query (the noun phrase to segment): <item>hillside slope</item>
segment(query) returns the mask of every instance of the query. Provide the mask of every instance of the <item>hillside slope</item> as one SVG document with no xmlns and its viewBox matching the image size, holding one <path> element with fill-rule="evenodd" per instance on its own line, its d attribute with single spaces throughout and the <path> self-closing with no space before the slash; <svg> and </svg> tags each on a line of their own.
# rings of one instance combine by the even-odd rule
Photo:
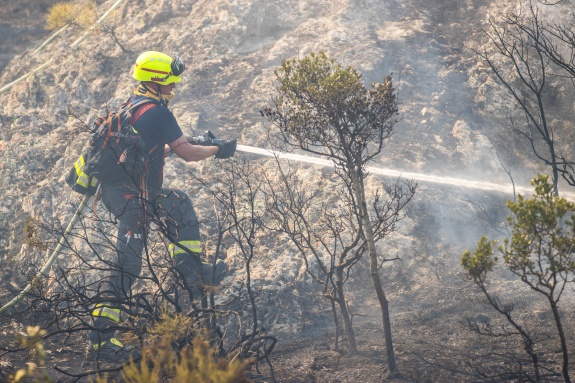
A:
<svg viewBox="0 0 575 383">
<path fill-rule="evenodd" d="M 8 300 L 23 283 L 18 267 L 41 263 L 46 255 L 23 245 L 23 227 L 28 217 L 65 227 L 73 212 L 71 203 L 79 198 L 64 184 L 64 177 L 88 138 L 71 113 L 87 123 L 108 106 L 114 108 L 136 87 L 129 70 L 139 52 L 153 49 L 182 57 L 188 67 L 171 106 L 185 133 L 199 133 L 209 128 L 217 137 L 238 138 L 240 144 L 267 147 L 267 127 L 258 112 L 273 92 L 273 72 L 283 59 L 323 50 L 340 63 L 357 67 L 368 84 L 392 73 L 399 93 L 402 118 L 375 166 L 391 167 L 399 170 L 509 184 L 509 179 L 499 160 L 510 166 L 517 182 L 524 184 L 541 168 L 529 160 L 528 147 L 514 139 L 507 124 L 511 102 L 473 50 L 485 47 L 487 21 L 514 7 L 517 1 L 471 0 L 125 0 L 114 17 L 119 20 L 118 39 L 133 52 L 123 52 L 107 35 L 93 34 L 75 48 L 71 45 L 82 34 L 69 28 L 39 53 L 31 53 L 50 35 L 42 29 L 41 13 L 54 1 L 32 2 L 8 0 L 10 6 L 0 13 L 0 35 L 7 36 L 1 43 L 0 88 L 53 58 L 53 63 L 0 95 L 0 261 L 4 274 L 0 274 L 0 283 L 10 289 L 0 289 L 0 303 Z M 440 341 L 446 329 L 459 328 L 465 315 L 474 310 L 465 303 L 474 293 L 463 280 L 458 261 L 463 248 L 473 246 L 482 234 L 498 233 L 506 213 L 502 206 L 508 195 L 422 183 L 400 233 L 383 247 L 402 259 L 385 269 L 400 357 L 412 361 L 414 348 Z M 301 262 L 290 258 L 289 252 L 256 265 L 254 273 L 263 287 L 278 294 L 276 285 L 291 287 L 304 280 Z M 318 311 L 302 305 L 292 312 L 282 312 L 269 321 L 272 331 L 287 334 L 293 352 L 277 363 L 288 376 L 290 355 L 298 354 L 299 332 L 310 329 L 314 337 L 321 337 L 321 326 L 302 316 Z M 366 340 L 378 339 L 375 355 L 382 355 L 381 335 L 372 333 L 380 321 L 372 295 L 356 294 L 350 303 L 363 317 L 357 320 Z M 198 191 L 187 171 L 202 172 L 202 165 L 185 165 L 176 159 L 167 166 L 166 185 L 192 192 Z M 290 381 L 335 381 L 331 374 L 322 378 L 321 367 L 302 364 Z M 16 11 L 29 5 L 31 10 L 24 24 Z M 116 1 L 98 1 L 100 15 Z M 308 174 L 321 175 L 311 167 Z"/>
<path fill-rule="evenodd" d="M 6 84 L 53 58 L 54 64 L 2 94 L 1 169 L 4 185 L 19 185 L 2 191 L 1 209 L 11 221 L 2 246 L 2 253 L 18 254 L 19 246 L 13 232 L 23 217 L 41 210 L 44 216 L 62 219 L 62 200 L 47 201 L 46 195 L 66 195 L 61 178 L 85 141 L 68 115 L 69 110 L 87 123 L 107 105 L 118 105 L 135 85 L 128 70 L 140 51 L 154 49 L 183 56 L 189 68 L 173 102 L 173 109 L 183 128 L 197 132 L 209 128 L 221 137 L 236 137 L 245 145 L 266 146 L 265 128 L 257 110 L 268 100 L 272 89 L 273 71 L 283 59 L 322 49 L 343 64 L 359 68 L 367 82 L 377 81 L 392 72 L 399 91 L 402 119 L 378 164 L 402 170 L 453 176 L 463 175 L 488 181 L 507 182 L 507 177 L 496 158 L 492 132 L 497 129 L 490 124 L 474 101 L 477 90 L 470 87 L 467 73 L 477 65 L 477 58 L 469 48 L 478 46 L 482 38 L 480 30 L 490 13 L 504 6 L 501 2 L 469 1 L 464 5 L 457 1 L 411 1 L 407 2 L 333 1 L 308 2 L 294 1 L 207 1 L 141 1 L 125 1 L 117 13 L 122 25 L 117 31 L 120 40 L 135 53 L 124 53 L 105 35 L 92 35 L 75 49 L 69 46 L 82 34 L 69 30 L 38 54 L 29 53 L 43 38 L 17 55 L 2 73 L 0 83 Z M 102 13 L 111 3 L 101 4 Z M 490 98 L 497 103 L 497 93 Z"/>
</svg>

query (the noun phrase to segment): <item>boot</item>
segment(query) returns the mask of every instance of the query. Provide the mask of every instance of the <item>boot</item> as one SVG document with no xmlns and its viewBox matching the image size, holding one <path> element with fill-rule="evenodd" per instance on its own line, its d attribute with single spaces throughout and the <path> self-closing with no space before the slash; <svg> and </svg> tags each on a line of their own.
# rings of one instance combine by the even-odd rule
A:
<svg viewBox="0 0 575 383">
<path fill-rule="evenodd" d="M 99 361 L 100 363 L 121 364 L 129 363 L 130 359 L 134 360 L 139 357 L 139 351 L 134 347 L 129 345 L 125 346 L 116 338 L 113 338 L 103 341 L 99 344 L 95 343 L 91 343 L 87 346 L 85 362 Z"/>
</svg>

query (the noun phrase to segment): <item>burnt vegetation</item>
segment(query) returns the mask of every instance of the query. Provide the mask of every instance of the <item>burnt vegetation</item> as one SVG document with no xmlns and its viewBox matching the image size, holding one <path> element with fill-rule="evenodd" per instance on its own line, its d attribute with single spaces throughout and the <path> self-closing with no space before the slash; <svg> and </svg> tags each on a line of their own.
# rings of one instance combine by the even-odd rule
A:
<svg viewBox="0 0 575 383">
<path fill-rule="evenodd" d="M 151 382 L 174 381 L 214 382 L 291 381 L 277 374 L 273 357 L 279 343 L 270 317 L 279 318 L 286 307 L 278 296 L 269 295 L 259 284 L 254 264 L 269 262 L 275 253 L 288 252 L 302 264 L 311 284 L 307 287 L 324 305 L 334 329 L 327 330 L 333 364 L 315 357 L 311 368 L 318 371 L 367 354 L 357 336 L 366 331 L 353 322 L 358 315 L 349 299 L 368 292 L 351 290 L 352 274 L 369 279 L 381 316 L 381 326 L 370 333 L 384 346 L 374 358 L 386 368 L 372 373 L 384 380 L 463 382 L 571 382 L 574 318 L 570 304 L 575 273 L 575 205 L 559 196 L 559 178 L 575 187 L 574 165 L 553 124 L 556 79 L 575 80 L 575 36 L 572 26 L 545 22 L 538 7 L 553 7 L 555 3 L 527 3 L 517 12 L 493 21 L 486 33 L 493 49 L 477 52 L 512 98 L 524 120 L 511 119 L 512 130 L 531 146 L 535 159 L 551 169 L 551 180 L 541 175 L 533 181 L 534 198 L 521 196 L 506 205 L 510 212 L 502 243 L 482 237 L 474 250 L 465 250 L 460 259 L 469 286 L 481 297 L 470 302 L 480 308 L 465 320 L 465 334 L 441 326 L 446 334 L 431 334 L 429 340 L 402 341 L 402 356 L 397 359 L 391 308 L 384 282 L 389 269 L 401 257 L 385 253 L 385 244 L 406 218 L 418 185 L 402 178 L 373 188 L 367 164 L 385 154 L 385 146 L 400 118 L 395 84 L 391 75 L 367 87 L 357 69 L 342 66 L 323 52 L 283 61 L 275 73 L 275 94 L 260 111 L 271 127 L 270 144 L 278 149 L 301 152 L 330 160 L 332 167 L 319 179 L 310 179 L 305 169 L 295 168 L 278 155 L 270 160 L 256 160 L 240 155 L 204 172 L 188 174 L 207 203 L 197 206 L 203 235 L 209 238 L 202 248 L 203 261 L 212 265 L 212 275 L 202 277 L 201 286 L 189 286 L 185 275 L 175 267 L 166 241 L 172 237 L 162 212 L 148 207 L 150 229 L 141 260 L 142 273 L 128 276 L 136 282 L 115 301 L 103 276 L 123 272 L 116 259 L 115 218 L 97 209 L 83 210 L 68 236 L 64 227 L 36 219 L 26 218 L 20 238 L 27 251 L 46 255 L 63 246 L 60 256 L 49 271 L 41 273 L 42 265 L 22 265 L 22 276 L 13 280 L 30 287 L 18 302 L 0 308 L 0 379 L 14 381 L 106 381 Z M 105 328 L 139 351 L 131 360 L 108 363 L 85 360 L 86 333 L 95 329 L 91 314 L 100 303 L 121 307 L 121 319 Z M 85 29 L 88 8 L 79 11 L 70 3 L 51 10 L 51 29 L 69 26 Z M 431 310 L 417 314 L 422 322 L 434 320 L 435 301 Z M 215 271 L 222 260 L 229 267 L 223 281 Z M 458 348 L 450 342 L 450 337 L 466 338 Z M 111 28 L 108 33 L 125 53 Z M 142 205 L 156 206 L 143 198 Z"/>
<path fill-rule="evenodd" d="M 556 96 L 569 90 L 561 87 L 562 82 L 572 83 L 575 78 L 575 33 L 571 24 L 561 24 L 545 19 L 545 7 L 551 7 L 559 3 L 543 3 L 530 0 L 521 3 L 518 11 L 505 14 L 498 20 L 491 20 L 490 28 L 485 31 L 490 43 L 486 49 L 476 52 L 488 65 L 499 82 L 507 91 L 514 103 L 516 112 L 510 116 L 510 124 L 514 133 L 527 142 L 532 151 L 534 159 L 548 167 L 551 171 L 555 193 L 559 193 L 559 179 L 563 178 L 570 186 L 575 186 L 574 170 L 574 160 L 570 154 L 571 148 L 561 141 L 562 127 L 560 121 L 566 117 L 565 110 L 560 107 L 565 98 Z"/>
<path fill-rule="evenodd" d="M 303 79 L 290 83 L 291 89 L 279 89 L 280 98 L 302 93 L 315 98 L 306 104 L 294 104 L 290 112 L 281 116 L 303 121 L 328 113 L 316 120 L 311 138 L 295 130 L 287 131 L 281 124 L 277 142 L 289 146 L 295 136 L 304 150 L 326 156 L 334 161 L 332 182 L 342 201 L 331 206 L 322 203 L 320 198 L 333 198 L 333 194 L 308 193 L 302 186 L 303 180 L 278 159 L 261 168 L 241 157 L 225 163 L 220 171 L 211 175 L 208 180 L 192 174 L 213 201 L 212 210 L 204 210 L 199 225 L 211 233 L 210 254 L 204 261 L 212 264 L 213 271 L 222 257 L 221 248 L 234 248 L 236 254 L 235 271 L 245 275 L 240 285 L 227 286 L 214 283 L 214 273 L 203 281 L 201 288 L 187 285 L 185 276 L 176 267 L 161 236 L 173 242 L 165 213 L 157 210 L 154 201 L 141 200 L 149 217 L 150 229 L 141 261 L 142 273 L 127 276 L 135 281 L 129 291 L 122 291 L 121 298 L 115 297 L 103 275 L 127 273 L 114 255 L 118 240 L 111 233 L 117 221 L 108 214 L 80 215 L 71 233 L 63 236 L 67 230 L 47 226 L 45 234 L 54 245 L 59 237 L 64 238 L 65 262 L 59 261 L 48 275 L 36 272 L 23 301 L 14 307 L 9 303 L 10 317 L 20 323 L 30 323 L 43 329 L 42 340 L 63 344 L 83 344 L 83 334 L 95 328 L 90 313 L 102 305 L 121 307 L 120 320 L 110 324 L 104 331 L 122 334 L 122 342 L 143 351 L 130 364 L 110 366 L 87 362 L 72 368 L 54 367 L 60 374 L 74 380 L 102 373 L 135 374 L 139 362 L 142 375 L 146 365 L 155 366 L 147 371 L 153 374 L 157 365 L 165 367 L 157 373 L 166 378 L 174 377 L 174 371 L 165 360 L 154 362 L 153 349 L 160 343 L 171 347 L 181 358 L 203 338 L 209 343 L 213 354 L 222 360 L 242 360 L 244 369 L 251 365 L 257 374 L 264 373 L 274 379 L 274 369 L 270 357 L 277 340 L 263 325 L 259 312 L 261 306 L 269 305 L 252 285 L 252 265 L 255 259 L 266 257 L 263 249 L 273 248 L 283 237 L 303 261 L 306 271 L 318 285 L 318 294 L 327 299 L 335 325 L 334 351 L 358 353 L 345 285 L 351 269 L 364 257 L 368 257 L 376 293 L 380 300 L 390 375 L 398 375 L 391 338 L 390 313 L 379 275 L 382 265 L 393 260 L 380 253 L 376 245 L 396 230 L 415 191 L 415 185 L 408 181 L 398 181 L 388 188 L 366 192 L 366 164 L 382 151 L 384 140 L 389 137 L 397 120 L 397 109 L 391 77 L 369 91 L 363 86 L 360 74 L 352 68 L 343 68 L 321 52 L 299 61 L 286 61 L 278 74 L 278 82 L 294 80 L 281 77 L 293 70 Z M 275 125 L 277 113 L 269 107 L 261 112 Z M 340 347 L 339 330 L 341 321 L 345 330 L 345 348 Z M 27 230 L 28 242 L 39 235 L 31 225 Z M 5 354 L 23 352 L 22 347 L 4 347 Z M 284 112 L 278 101 L 274 99 L 276 111 Z M 84 359 L 80 351 L 76 350 L 78 360 Z M 169 335 L 170 342 L 158 341 Z"/>
<path fill-rule="evenodd" d="M 10 327 L 10 322 L 36 326 L 42 329 L 41 334 L 36 331 L 34 337 L 26 336 L 27 342 L 6 340 L 1 346 L 3 357 L 34 352 L 37 342 L 43 342 L 49 350 L 58 349 L 66 363 L 57 357 L 48 359 L 58 373 L 58 380 L 77 381 L 84 378 L 100 376 L 104 373 L 121 376 L 128 381 L 160 381 L 144 378 L 150 374 L 159 378 L 177 378 L 184 368 L 193 372 L 199 365 L 210 364 L 212 371 L 195 371 L 205 377 L 220 375 L 235 376 L 234 382 L 248 382 L 246 369 L 252 366 L 259 371 L 262 362 L 269 367 L 267 373 L 273 376 L 273 368 L 268 358 L 276 342 L 276 338 L 257 327 L 257 306 L 247 313 L 234 306 L 249 290 L 249 279 L 216 304 L 213 297 L 220 295 L 226 287 L 212 282 L 216 275 L 207 276 L 200 287 L 187 285 L 185 276 L 178 271 L 160 234 L 169 239 L 170 234 L 158 211 L 149 208 L 151 230 L 142 257 L 142 273 L 129 276 L 135 280 L 134 288 L 124 292 L 125 298 L 116 298 L 103 277 L 111 273 L 123 273 L 123 268 L 116 257 L 115 219 L 107 214 L 87 211 L 79 217 L 72 232 L 67 235 L 61 258 L 46 276 L 35 270 L 34 275 L 29 281 L 31 288 L 22 301 L 11 307 L 3 306 L 3 326 Z M 121 308 L 120 321 L 109 325 L 102 331 L 119 333 L 124 344 L 136 346 L 142 353 L 133 357 L 132 363 L 101 363 L 97 360 L 90 362 L 86 360 L 87 343 L 86 332 L 95 329 L 90 313 L 100 304 L 112 304 Z M 39 250 L 53 249 L 63 233 L 63 229 L 52 226 L 40 226 L 29 220 L 25 226 L 27 243 Z M 235 237 L 227 235 L 237 216 L 234 211 L 214 212 L 225 217 L 218 229 L 231 245 Z M 18 382 L 18 373 L 5 367 L 2 371 L 4 379 L 10 378 Z M 217 248 L 204 261 L 215 264 L 221 256 Z M 37 371 L 20 372 L 21 379 L 26 376 L 41 379 Z M 40 235 L 47 239 L 40 243 L 33 238 Z M 249 261 L 244 266 L 249 271 Z M 234 202 L 243 207 L 242 202 Z"/>
</svg>

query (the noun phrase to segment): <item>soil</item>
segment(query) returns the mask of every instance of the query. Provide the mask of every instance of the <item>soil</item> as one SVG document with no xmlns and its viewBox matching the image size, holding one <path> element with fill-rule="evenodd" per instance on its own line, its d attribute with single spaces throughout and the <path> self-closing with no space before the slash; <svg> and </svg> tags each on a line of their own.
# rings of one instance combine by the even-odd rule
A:
<svg viewBox="0 0 575 383">
<path fill-rule="evenodd" d="M 354 315 L 354 326 L 359 353 L 352 356 L 347 349 L 345 337 L 340 338 L 340 351 L 334 348 L 335 332 L 328 304 L 319 300 L 309 303 L 304 309 L 304 324 L 299 333 L 272 333 L 278 340 L 270 359 L 274 371 L 264 362 L 250 368 L 250 377 L 254 383 L 365 383 L 386 382 L 390 383 L 409 382 L 471 382 L 484 381 L 477 372 L 483 364 L 493 366 L 497 364 L 490 355 L 498 351 L 521 346 L 512 341 L 501 340 L 494 344 L 472 332 L 467 323 L 467 318 L 474 318 L 483 323 L 498 323 L 480 299 L 475 288 L 460 280 L 451 281 L 432 274 L 421 286 L 400 286 L 401 272 L 390 270 L 389 279 L 397 282 L 388 285 L 386 290 L 389 294 L 395 357 L 399 372 L 398 376 L 390 377 L 388 368 L 379 307 L 373 296 L 364 296 L 369 290 L 363 281 L 354 280 L 349 284 L 351 310 Z M 83 365 L 86 343 L 85 334 L 73 334 L 67 339 L 62 337 L 46 342 L 45 347 L 48 351 L 45 371 L 57 382 L 72 382 L 78 380 L 56 371 L 60 368 L 74 375 L 82 375 L 96 366 L 91 364 Z M 31 356 L 24 352 L 0 356 L 0 381 L 24 366 Z M 0 328 L 4 329 L 3 337 L 10 337 L 24 330 L 22 323 L 15 321 L 7 324 L 5 316 Z M 121 381 L 119 374 L 113 371 L 108 373 L 109 381 Z M 396 301 L 396 295 L 401 289 L 403 298 Z M 77 381 L 86 382 L 89 378 L 82 378 Z"/>
<path fill-rule="evenodd" d="M 489 307 L 485 306 L 475 288 L 464 278 L 460 266 L 461 246 L 451 246 L 452 236 L 460 242 L 476 243 L 476 233 L 488 232 L 485 227 L 469 224 L 478 217 L 460 213 L 455 205 L 478 203 L 483 208 L 497 197 L 456 193 L 449 189 L 440 193 L 431 188 L 424 189 L 424 195 L 411 214 L 418 237 L 418 248 L 411 250 L 414 254 L 401 254 L 401 260 L 383 269 L 385 289 L 389 297 L 395 356 L 400 376 L 391 377 L 387 365 L 387 356 L 382 327 L 381 313 L 365 270 L 349 283 L 349 302 L 353 315 L 359 353 L 352 356 L 345 347 L 345 338 L 340 341 L 341 351 L 334 348 L 334 325 L 326 302 L 317 297 L 302 308 L 299 332 L 274 333 L 278 342 L 270 358 L 274 372 L 264 363 L 252 367 L 250 373 L 254 382 L 302 383 L 441 382 L 463 382 L 494 381 L 484 376 L 486 365 L 494 372 L 506 371 L 516 360 L 499 362 L 492 356 L 503 350 L 514 350 L 522 356 L 522 344 L 504 337 L 492 342 L 475 334 L 468 326 L 468 317 L 495 328 L 500 323 Z M 9 1 L 0 10 L 0 73 L 12 58 L 25 50 L 39 45 L 50 33 L 43 28 L 42 14 L 58 0 Z M 69 338 L 46 341 L 47 363 L 43 369 L 57 382 L 70 382 L 76 379 L 56 371 L 56 367 L 77 374 L 87 371 L 82 365 L 86 345 L 85 334 L 74 334 Z M 459 20 L 458 7 L 452 6 L 459 2 L 428 1 L 420 8 L 435 15 L 434 22 L 443 25 L 447 34 L 451 20 Z M 0 349 L 0 382 L 30 361 L 31 356 L 24 352 L 4 354 Z M 0 320 L 2 348 L 17 334 L 24 331 L 26 323 L 4 316 Z M 536 322 L 541 319 L 536 303 L 525 297 L 516 308 L 522 310 L 519 320 Z M 441 114 L 459 114 L 461 104 L 455 101 L 465 95 L 458 93 L 448 93 L 449 99 L 436 102 L 454 109 L 441 110 Z M 511 281 L 506 279 L 497 292 L 508 297 L 520 291 Z M 493 212 L 488 209 L 483 213 L 498 216 L 490 222 L 500 223 L 503 209 Z M 437 75 L 432 71 L 427 77 L 430 87 L 437 85 Z M 455 84 L 463 82 L 464 77 L 454 75 L 446 80 Z M 433 91 L 421 92 L 420 98 L 427 98 Z M 561 381 L 560 377 L 550 376 L 547 381 Z M 118 375 L 111 372 L 110 378 L 119 380 Z M 16 293 L 20 287 L 14 286 L 10 294 Z M 435 216 L 431 210 L 440 211 L 442 215 Z M 498 381 L 505 381 L 505 375 L 501 373 Z M 444 123 L 446 129 L 451 129 L 452 124 Z M 454 51 L 453 56 L 458 58 L 459 52 Z M 161 7 L 170 2 L 162 1 Z M 471 4 L 481 1 L 467 1 Z"/>
<path fill-rule="evenodd" d="M 49 36 L 50 31 L 45 30 L 43 20 L 47 10 L 50 6 L 56 4 L 58 0 L 41 0 L 35 1 L 32 5 L 28 4 L 24 1 L 12 1 L 8 0 L 1 5 L 0 10 L 0 74 L 13 57 L 24 52 L 22 50 L 30 48 L 44 36 Z"/>
</svg>

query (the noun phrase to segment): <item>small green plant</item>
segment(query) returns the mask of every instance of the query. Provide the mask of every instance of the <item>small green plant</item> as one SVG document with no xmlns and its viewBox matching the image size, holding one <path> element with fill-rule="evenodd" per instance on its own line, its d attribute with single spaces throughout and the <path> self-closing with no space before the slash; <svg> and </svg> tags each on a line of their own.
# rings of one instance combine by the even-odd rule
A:
<svg viewBox="0 0 575 383">
<path fill-rule="evenodd" d="M 193 340 L 191 348 L 187 346 L 177 353 L 165 339 L 161 343 L 143 349 L 144 355 L 139 362 L 131 361 L 124 366 L 122 373 L 122 381 L 128 383 L 156 383 L 167 378 L 170 382 L 183 383 L 251 383 L 246 374 L 250 361 L 231 360 L 224 358 L 217 358 L 214 349 L 210 347 L 209 343 L 204 337 L 198 336 Z"/>
<path fill-rule="evenodd" d="M 46 29 L 51 30 L 59 29 L 68 25 L 78 27 L 82 29 L 87 29 L 95 22 L 96 10 L 96 4 L 89 2 L 80 3 L 76 1 L 71 1 L 69 2 L 61 2 L 57 3 L 48 9 L 46 16 Z"/>
<path fill-rule="evenodd" d="M 100 32 L 105 34 L 112 38 L 115 43 L 121 48 L 123 52 L 130 52 L 121 43 L 118 38 L 115 31 L 118 24 L 115 22 L 105 22 L 102 20 L 98 20 L 97 7 L 95 2 L 77 1 L 72 0 L 68 2 L 59 2 L 49 8 L 46 16 L 46 24 L 45 28 L 49 30 L 56 30 L 67 26 L 84 31 L 91 30 L 95 32 Z M 112 13 L 112 20 L 116 14 Z"/>
<path fill-rule="evenodd" d="M 40 372 L 39 367 L 41 368 L 45 366 L 46 356 L 42 341 L 44 336 L 46 335 L 46 331 L 37 326 L 33 327 L 28 325 L 27 330 L 27 336 L 21 335 L 18 336 L 21 346 L 29 350 L 31 355 L 33 355 L 32 362 L 27 363 L 27 367 L 18 370 L 13 376 L 9 377 L 9 382 L 14 383 L 19 383 L 31 378 L 34 383 L 45 382 L 53 382 L 45 372 Z"/>
<path fill-rule="evenodd" d="M 25 220 L 23 230 L 23 236 L 24 234 L 23 242 L 30 247 L 43 251 L 47 250 L 48 246 L 46 242 L 40 239 L 40 235 L 38 231 L 39 225 L 38 221 L 31 217 L 27 217 Z"/>
<path fill-rule="evenodd" d="M 190 317 L 180 314 L 171 315 L 165 308 L 160 315 L 159 321 L 152 328 L 148 329 L 148 334 L 150 334 L 153 342 L 159 340 L 163 340 L 169 343 L 183 339 L 192 331 L 192 322 Z"/>
<path fill-rule="evenodd" d="M 251 361 L 241 361 L 237 359 L 218 358 L 215 351 L 210 345 L 206 337 L 200 334 L 195 336 L 191 346 L 186 346 L 180 350 L 174 347 L 181 339 L 185 338 L 193 331 L 191 318 L 179 314 L 173 314 L 163 311 L 158 322 L 147 331 L 150 336 L 142 351 L 142 358 L 137 362 L 133 360 L 124 365 L 122 373 L 122 382 L 131 383 L 155 383 L 167 379 L 171 382 L 182 383 L 245 383 L 251 382 L 246 376 L 246 371 Z M 100 378 L 100 383 L 105 381 Z"/>
</svg>

